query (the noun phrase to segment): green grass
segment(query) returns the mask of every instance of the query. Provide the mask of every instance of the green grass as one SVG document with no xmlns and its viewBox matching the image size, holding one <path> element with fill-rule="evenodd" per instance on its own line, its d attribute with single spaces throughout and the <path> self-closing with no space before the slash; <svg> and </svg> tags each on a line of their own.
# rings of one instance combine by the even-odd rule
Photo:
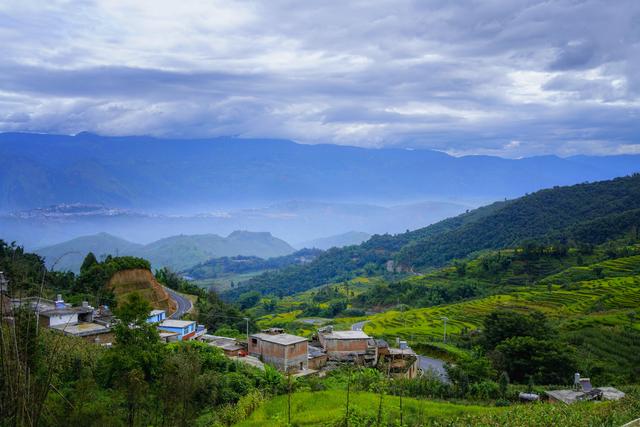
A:
<svg viewBox="0 0 640 427">
<path fill-rule="evenodd" d="M 346 391 L 340 390 L 331 390 L 318 392 L 300 392 L 292 394 L 291 405 L 291 425 L 306 426 L 331 425 L 339 421 L 345 414 Z M 492 414 L 502 412 L 501 408 L 466 405 L 417 399 L 405 397 L 403 401 L 404 422 L 408 425 L 416 425 L 419 419 L 426 421 L 453 419 L 468 415 Z M 287 421 L 287 395 L 272 399 L 255 411 L 249 419 L 236 425 L 241 427 L 260 426 L 285 426 Z M 354 414 L 364 416 L 376 417 L 379 401 L 379 395 L 367 392 L 352 392 L 350 396 L 350 407 Z M 386 423 L 394 423 L 399 421 L 400 398 L 393 396 L 384 396 L 383 403 L 383 415 Z"/>
</svg>

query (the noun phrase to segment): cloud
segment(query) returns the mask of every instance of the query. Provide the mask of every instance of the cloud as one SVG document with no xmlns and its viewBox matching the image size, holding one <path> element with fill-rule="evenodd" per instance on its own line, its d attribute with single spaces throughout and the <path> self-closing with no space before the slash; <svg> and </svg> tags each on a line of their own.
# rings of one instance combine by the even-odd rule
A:
<svg viewBox="0 0 640 427">
<path fill-rule="evenodd" d="M 632 0 L 611 3 L 604 0 L 573 1 L 499 0 L 458 3 L 442 1 L 353 1 L 299 2 L 291 0 L 257 1 L 138 1 L 94 0 L 72 5 L 65 1 L 37 2 L 6 2 L 0 5 L 0 40 L 4 49 L 0 61 L 0 131 L 26 131 L 76 133 L 84 130 L 108 135 L 147 134 L 158 136 L 204 137 L 225 135 L 290 138 L 305 143 L 331 143 L 373 147 L 394 146 L 437 149 L 456 154 L 493 154 L 514 157 L 538 154 L 612 153 L 635 152 L 638 143 L 640 94 L 640 4 Z"/>
</svg>

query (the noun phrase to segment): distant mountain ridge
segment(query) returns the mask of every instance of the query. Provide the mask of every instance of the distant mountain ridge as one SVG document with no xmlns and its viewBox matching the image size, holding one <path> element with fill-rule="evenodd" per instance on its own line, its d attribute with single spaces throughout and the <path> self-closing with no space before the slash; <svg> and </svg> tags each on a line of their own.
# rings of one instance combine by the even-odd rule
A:
<svg viewBox="0 0 640 427">
<path fill-rule="evenodd" d="M 371 149 L 331 145 L 304 145 L 285 140 L 222 137 L 202 140 L 157 139 L 149 137 L 105 137 L 84 133 L 74 136 L 19 133 L 2 133 L 0 137 L 0 205 L 5 212 L 65 203 L 101 204 L 113 207 L 153 208 L 170 204 L 195 205 L 217 205 L 239 200 L 270 203 L 298 198 L 321 200 L 404 200 L 444 199 L 455 193 L 460 198 L 499 199 L 518 196 L 545 187 L 608 179 L 640 170 L 640 156 L 633 155 L 602 157 L 579 156 L 566 158 L 543 156 L 520 159 L 507 159 L 485 156 L 452 157 L 444 153 L 429 150 Z"/>
<path fill-rule="evenodd" d="M 168 237 L 145 245 L 130 242 L 124 239 L 105 233 L 80 237 L 64 242 L 35 250 L 36 253 L 44 257 L 48 266 L 60 270 L 78 271 L 86 254 L 91 251 L 99 258 L 104 255 L 126 255 L 137 256 L 149 260 L 153 268 L 169 267 L 176 271 L 180 271 L 213 258 L 244 255 L 266 258 L 288 255 L 296 250 L 287 243 L 266 232 L 235 231 L 226 237 L 222 237 L 214 234 L 194 235 L 180 235 Z"/>
<path fill-rule="evenodd" d="M 363 232 L 351 231 L 350 232 L 307 241 L 297 244 L 296 247 L 303 248 L 315 248 L 323 250 L 329 249 L 333 247 L 338 247 L 338 248 L 346 246 L 359 244 L 371 238 L 371 234 Z"/>
</svg>

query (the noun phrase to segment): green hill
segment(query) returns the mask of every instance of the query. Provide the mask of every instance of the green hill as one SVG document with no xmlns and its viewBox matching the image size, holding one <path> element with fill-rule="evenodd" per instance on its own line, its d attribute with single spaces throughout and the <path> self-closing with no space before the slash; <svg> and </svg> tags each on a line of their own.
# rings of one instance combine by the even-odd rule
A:
<svg viewBox="0 0 640 427">
<path fill-rule="evenodd" d="M 514 200 L 495 203 L 414 231 L 395 235 L 377 235 L 360 245 L 328 250 L 309 265 L 291 267 L 278 272 L 269 272 L 251 279 L 244 284 L 265 294 L 288 295 L 327 283 L 346 280 L 364 274 L 384 274 L 388 268 L 394 272 L 426 271 L 431 268 L 442 266 L 457 258 L 463 258 L 480 251 L 513 247 L 529 240 L 548 243 L 577 241 L 597 244 L 629 234 L 638 235 L 640 222 L 640 173 L 630 176 L 611 180 L 543 190 Z M 229 293 L 229 297 L 235 297 L 244 291 L 241 286 Z M 392 266 L 387 265 L 388 261 L 393 261 Z"/>
<path fill-rule="evenodd" d="M 214 234 L 172 236 L 144 245 L 129 242 L 123 239 L 105 233 L 89 236 L 85 236 L 55 245 L 39 249 L 34 252 L 44 257 L 49 268 L 59 259 L 55 266 L 56 270 L 69 270 L 77 272 L 84 258 L 88 252 L 92 252 L 98 257 L 109 255 L 127 255 L 141 257 L 149 260 L 154 268 L 168 267 L 176 271 L 180 271 L 212 258 L 243 255 L 263 257 L 265 258 L 290 254 L 296 250 L 287 243 L 273 236 L 269 233 L 259 232 L 235 231 L 225 238 Z"/>
<path fill-rule="evenodd" d="M 293 265 L 300 265 L 310 262 L 323 252 L 318 249 L 302 249 L 291 254 L 265 259 L 254 256 L 241 256 L 213 258 L 181 272 L 185 275 L 197 280 L 213 279 L 232 275 L 259 272 L 287 267 Z"/>
</svg>

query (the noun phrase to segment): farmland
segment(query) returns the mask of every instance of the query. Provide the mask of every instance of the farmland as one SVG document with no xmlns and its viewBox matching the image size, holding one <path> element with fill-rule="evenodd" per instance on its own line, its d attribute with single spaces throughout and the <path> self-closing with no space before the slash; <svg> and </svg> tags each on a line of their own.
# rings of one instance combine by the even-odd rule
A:
<svg viewBox="0 0 640 427">
<path fill-rule="evenodd" d="M 291 424 L 300 426 L 331 425 L 339 421 L 345 414 L 346 391 L 340 390 L 331 390 L 318 392 L 300 392 L 292 395 L 291 404 Z M 499 408 L 459 404 L 410 398 L 404 397 L 403 402 L 404 422 L 410 425 L 418 425 L 418 421 L 455 420 L 468 415 L 481 415 L 498 413 L 504 410 Z M 287 396 L 280 396 L 271 400 L 254 412 L 252 416 L 247 420 L 237 425 L 242 427 L 259 426 L 287 426 Z M 365 392 L 352 392 L 350 396 L 350 406 L 354 425 L 366 425 L 375 424 L 380 397 L 377 393 Z M 399 420 L 400 412 L 400 398 L 396 396 L 383 396 L 383 417 L 385 424 L 392 425 Z"/>
</svg>

